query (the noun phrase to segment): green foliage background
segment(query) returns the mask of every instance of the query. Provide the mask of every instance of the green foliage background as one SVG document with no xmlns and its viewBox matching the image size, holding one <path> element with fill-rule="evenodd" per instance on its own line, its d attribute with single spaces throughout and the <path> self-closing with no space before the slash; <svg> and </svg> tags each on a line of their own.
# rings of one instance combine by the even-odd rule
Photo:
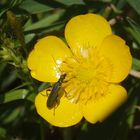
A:
<svg viewBox="0 0 140 140">
<path fill-rule="evenodd" d="M 139 140 L 140 138 L 140 85 L 140 0 L 9 0 L 0 0 L 0 140 L 91 140 Z M 132 71 L 126 80 L 122 83 L 128 91 L 128 101 L 107 119 L 102 123 L 98 123 L 94 125 L 89 124 L 84 120 L 79 124 L 75 126 L 67 128 L 59 128 L 52 126 L 41 118 L 36 112 L 34 104 L 34 99 L 37 93 L 49 86 L 49 83 L 41 83 L 31 78 L 26 63 L 27 57 L 37 40 L 47 35 L 56 35 L 62 38 L 65 25 L 70 18 L 76 15 L 88 13 L 89 12 L 98 13 L 106 18 L 112 26 L 113 32 L 125 39 L 131 50 L 133 61 Z"/>
</svg>

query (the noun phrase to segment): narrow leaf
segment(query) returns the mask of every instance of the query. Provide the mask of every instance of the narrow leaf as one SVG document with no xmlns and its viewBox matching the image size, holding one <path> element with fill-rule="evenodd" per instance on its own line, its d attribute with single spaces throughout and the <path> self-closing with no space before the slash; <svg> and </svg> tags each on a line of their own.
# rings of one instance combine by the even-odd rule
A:
<svg viewBox="0 0 140 140">
<path fill-rule="evenodd" d="M 137 23 L 136 25 L 136 22 L 131 19 L 128 17 L 127 16 L 127 20 L 130 26 L 131 27 L 129 27 L 124 28 L 131 34 L 136 41 L 140 44 L 140 27 Z"/>
<path fill-rule="evenodd" d="M 27 97 L 28 91 L 29 90 L 23 89 L 19 89 L 17 90 L 13 90 L 7 93 L 0 95 L 0 103 L 5 103 L 19 99 L 25 99 L 26 95 Z"/>
<path fill-rule="evenodd" d="M 139 9 L 140 5 L 140 0 L 127 0 L 127 2 L 128 2 L 130 6 L 132 6 L 135 11 L 140 15 L 140 7 Z"/>
<path fill-rule="evenodd" d="M 133 58 L 133 62 L 132 60 L 133 64 L 132 62 L 132 68 L 136 70 L 140 70 L 140 60 L 136 58 Z"/>
<path fill-rule="evenodd" d="M 56 1 L 68 6 L 70 5 L 77 4 L 84 4 L 84 1 L 82 0 L 56 0 Z"/>
<path fill-rule="evenodd" d="M 19 7 L 22 9 L 23 9 L 32 14 L 40 13 L 52 10 L 53 8 L 50 7 L 46 5 L 40 3 L 34 0 L 24 0 L 20 5 Z"/>
<path fill-rule="evenodd" d="M 40 20 L 37 22 L 33 24 L 30 24 L 30 26 L 28 25 L 27 27 L 25 24 L 24 31 L 28 31 L 35 30 L 43 28 L 50 26 L 52 26 L 52 24 L 58 20 L 59 20 L 59 19 L 62 15 L 62 13 L 64 12 L 60 11 L 56 13 L 55 13 L 52 15 L 48 16 L 45 18 L 41 20 Z"/>
</svg>

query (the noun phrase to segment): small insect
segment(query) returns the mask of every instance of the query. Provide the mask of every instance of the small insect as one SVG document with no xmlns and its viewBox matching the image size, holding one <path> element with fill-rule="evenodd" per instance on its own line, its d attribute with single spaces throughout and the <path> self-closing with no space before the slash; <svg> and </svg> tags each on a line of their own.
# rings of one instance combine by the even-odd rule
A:
<svg viewBox="0 0 140 140">
<path fill-rule="evenodd" d="M 51 92 L 48 97 L 47 103 L 47 107 L 50 108 L 52 108 L 55 104 L 56 103 L 58 98 L 58 94 L 61 88 L 61 86 L 65 78 L 66 74 L 62 74 L 59 79 L 53 86 Z"/>
</svg>

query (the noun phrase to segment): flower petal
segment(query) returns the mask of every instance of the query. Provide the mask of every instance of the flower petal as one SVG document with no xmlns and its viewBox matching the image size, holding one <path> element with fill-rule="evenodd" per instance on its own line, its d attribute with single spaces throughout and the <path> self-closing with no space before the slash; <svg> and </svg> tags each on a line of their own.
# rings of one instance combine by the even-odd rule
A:
<svg viewBox="0 0 140 140">
<path fill-rule="evenodd" d="M 29 69 L 31 70 L 31 75 L 36 79 L 45 82 L 56 82 L 59 77 L 61 73 L 60 68 L 60 66 L 63 60 L 67 57 L 71 56 L 71 52 L 69 48 L 67 47 L 63 41 L 58 38 L 54 36 L 48 36 L 41 39 L 36 43 L 35 47 L 30 54 L 27 61 Z"/>
<path fill-rule="evenodd" d="M 78 104 L 74 104 L 70 102 L 69 103 L 69 99 L 68 101 L 63 95 L 60 100 L 60 104 L 57 106 L 51 109 L 48 109 L 46 105 L 47 100 L 48 98 L 46 94 L 46 93 L 45 89 L 44 91 L 40 93 L 36 96 L 35 103 L 36 108 L 39 115 L 43 117 L 44 119 L 50 123 L 55 126 L 64 127 L 66 127 L 71 126 L 79 122 L 82 118 L 83 117 L 79 108 L 79 106 Z"/>
<path fill-rule="evenodd" d="M 112 32 L 109 24 L 102 16 L 95 14 L 86 14 L 84 15 L 80 15 L 73 18 L 67 23 L 65 30 L 65 36 L 68 43 L 74 53 L 76 54 L 77 52 L 84 53 L 85 49 L 92 47 L 99 46 L 103 40 L 106 36 L 112 34 Z"/>
<path fill-rule="evenodd" d="M 100 47 L 101 47 L 99 51 L 110 64 L 111 67 L 109 68 L 113 71 L 109 74 L 109 77 L 108 82 L 116 82 L 118 83 L 125 79 L 129 72 L 131 68 L 132 62 L 132 57 L 130 53 L 129 47 L 126 44 L 125 46 L 125 41 L 119 37 L 115 35 L 111 35 L 107 37 L 106 37 L 102 43 Z"/>
<path fill-rule="evenodd" d="M 124 103 L 125 100 L 126 102 L 127 97 L 127 93 L 125 89 L 122 86 L 118 85 L 112 85 L 114 84 L 110 85 L 108 92 L 109 93 L 105 95 L 107 96 L 104 96 L 95 102 L 92 102 L 86 105 L 83 110 L 84 115 L 85 119 L 92 123 L 101 122 L 105 119 L 114 111 L 123 103 Z"/>
</svg>

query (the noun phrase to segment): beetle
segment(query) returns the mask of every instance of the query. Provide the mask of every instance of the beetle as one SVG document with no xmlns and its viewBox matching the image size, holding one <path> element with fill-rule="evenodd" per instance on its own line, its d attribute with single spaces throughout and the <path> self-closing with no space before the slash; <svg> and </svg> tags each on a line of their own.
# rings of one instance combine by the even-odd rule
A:
<svg viewBox="0 0 140 140">
<path fill-rule="evenodd" d="M 57 101 L 59 92 L 61 88 L 61 86 L 66 76 L 66 74 L 62 74 L 59 79 L 52 87 L 51 93 L 49 94 L 48 99 L 46 105 L 47 103 L 47 107 L 51 109 L 53 106 L 54 108 L 54 106 Z"/>
</svg>

